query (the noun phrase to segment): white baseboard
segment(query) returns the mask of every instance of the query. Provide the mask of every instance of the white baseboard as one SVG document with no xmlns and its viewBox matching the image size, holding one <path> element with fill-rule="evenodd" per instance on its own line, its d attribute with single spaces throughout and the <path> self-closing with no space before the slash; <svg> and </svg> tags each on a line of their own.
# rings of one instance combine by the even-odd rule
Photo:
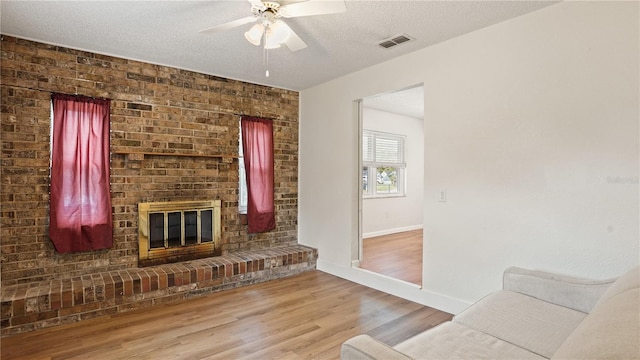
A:
<svg viewBox="0 0 640 360">
<path fill-rule="evenodd" d="M 322 271 L 365 286 L 402 298 L 427 306 L 456 315 L 457 314 L 472 304 L 465 301 L 429 291 L 416 285 L 358 268 L 341 266 L 318 259 L 317 264 L 317 270 Z"/>
<path fill-rule="evenodd" d="M 378 231 L 373 232 L 365 233 L 362 234 L 363 239 L 380 236 L 388 235 L 403 232 L 422 229 L 423 225 L 419 224 L 421 225 L 416 225 L 399 228 L 389 229 Z"/>
</svg>

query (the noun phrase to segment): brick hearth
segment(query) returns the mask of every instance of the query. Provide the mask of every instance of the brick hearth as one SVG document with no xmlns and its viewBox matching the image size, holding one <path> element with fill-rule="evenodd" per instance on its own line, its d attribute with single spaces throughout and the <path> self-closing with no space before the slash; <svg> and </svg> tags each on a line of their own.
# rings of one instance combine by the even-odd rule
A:
<svg viewBox="0 0 640 360">
<path fill-rule="evenodd" d="M 2 336 L 10 335 L 106 315 L 150 306 L 157 304 L 182 300 L 190 297 L 284 277 L 315 269 L 317 250 L 302 246 L 287 246 L 260 250 L 240 252 L 223 256 L 149 267 L 104 272 L 72 278 L 6 286 L 2 287 L 1 306 Z"/>
</svg>

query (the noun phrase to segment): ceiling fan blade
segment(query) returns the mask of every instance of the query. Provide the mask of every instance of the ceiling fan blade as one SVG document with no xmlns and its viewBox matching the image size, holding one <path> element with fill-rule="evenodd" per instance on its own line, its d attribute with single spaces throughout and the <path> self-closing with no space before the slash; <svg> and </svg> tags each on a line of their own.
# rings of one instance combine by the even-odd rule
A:
<svg viewBox="0 0 640 360">
<path fill-rule="evenodd" d="M 200 33 L 207 34 L 219 32 L 231 29 L 242 25 L 256 21 L 256 17 L 252 15 L 247 17 L 235 20 L 230 22 L 215 26 L 211 28 L 200 31 Z"/>
<path fill-rule="evenodd" d="M 279 13 L 282 17 L 288 18 L 297 17 L 317 15 L 328 14 L 341 13 L 346 11 L 346 6 L 344 0 L 310 0 L 302 2 L 295 3 L 284 6 L 280 8 Z"/>
<path fill-rule="evenodd" d="M 251 3 L 252 7 L 253 9 L 253 7 L 257 8 L 261 10 L 264 10 L 266 7 L 261 0 L 247 0 Z"/>
<path fill-rule="evenodd" d="M 289 33 L 288 39 L 284 41 L 284 44 L 288 47 L 290 51 L 294 52 L 303 49 L 307 47 L 306 43 L 285 23 L 283 22 L 281 26 L 285 27 L 288 29 Z"/>
</svg>

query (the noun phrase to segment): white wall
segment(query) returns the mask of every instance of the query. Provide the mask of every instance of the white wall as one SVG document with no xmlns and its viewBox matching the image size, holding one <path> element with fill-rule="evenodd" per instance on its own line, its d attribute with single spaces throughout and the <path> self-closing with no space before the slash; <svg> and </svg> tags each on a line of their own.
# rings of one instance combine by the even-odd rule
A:
<svg viewBox="0 0 640 360">
<path fill-rule="evenodd" d="M 639 263 L 639 60 L 639 2 L 563 2 L 302 91 L 300 109 L 300 149 L 299 242 L 319 249 L 319 269 L 453 313 L 501 286 L 501 271 L 511 265 L 595 278 L 612 277 Z M 425 200 L 424 209 L 425 241 L 422 289 L 350 267 L 356 249 L 358 220 L 357 118 L 353 100 L 419 83 L 425 84 Z M 328 166 L 343 169 L 330 178 L 317 176 Z M 448 203 L 438 203 L 436 193 L 442 188 L 448 189 Z"/>
<path fill-rule="evenodd" d="M 364 238 L 423 228 L 422 227 L 423 216 L 424 160 L 424 149 L 423 120 L 415 118 L 364 107 L 363 112 L 363 128 L 365 129 L 403 135 L 405 136 L 405 158 L 406 166 L 405 197 L 380 197 L 363 199 L 362 215 L 363 234 Z"/>
</svg>

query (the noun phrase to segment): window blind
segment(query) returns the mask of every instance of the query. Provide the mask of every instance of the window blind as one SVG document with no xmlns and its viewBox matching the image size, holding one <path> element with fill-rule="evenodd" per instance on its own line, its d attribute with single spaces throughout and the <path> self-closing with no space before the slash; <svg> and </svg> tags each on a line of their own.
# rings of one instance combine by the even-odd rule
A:
<svg viewBox="0 0 640 360">
<path fill-rule="evenodd" d="M 363 138 L 362 142 L 363 150 L 363 165 L 378 167 L 384 166 L 405 167 L 404 156 L 405 137 L 401 135 L 390 134 L 386 133 L 368 130 L 363 130 Z"/>
</svg>

